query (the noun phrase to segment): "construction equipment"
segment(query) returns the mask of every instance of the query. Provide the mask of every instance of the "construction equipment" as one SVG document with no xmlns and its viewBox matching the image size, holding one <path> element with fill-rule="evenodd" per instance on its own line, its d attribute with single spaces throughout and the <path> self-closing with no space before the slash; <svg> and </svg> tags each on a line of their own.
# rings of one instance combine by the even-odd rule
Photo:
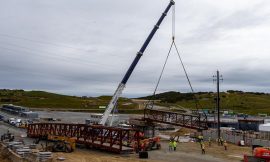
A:
<svg viewBox="0 0 270 162">
<path fill-rule="evenodd" d="M 27 128 L 27 124 L 25 123 L 20 124 L 18 127 L 21 128 L 26 129 Z"/>
<path fill-rule="evenodd" d="M 136 148 L 140 149 L 139 143 L 144 143 L 147 149 L 156 149 L 160 148 L 159 137 L 150 138 L 145 140 L 145 138 L 139 138 L 139 130 L 137 127 L 127 128 L 111 127 L 105 126 L 106 121 L 108 120 L 109 116 L 115 107 L 120 96 L 125 87 L 126 84 L 136 66 L 148 45 L 170 9 L 175 3 L 173 0 L 171 0 L 165 10 L 152 30 L 139 51 L 136 56 L 116 90 L 113 96 L 100 120 L 98 125 L 77 124 L 57 123 L 40 123 L 30 124 L 27 128 L 27 133 L 28 137 L 38 137 L 49 134 L 53 135 L 75 137 L 77 138 L 77 142 L 85 145 L 92 148 L 96 148 L 109 151 L 118 153 L 131 152 Z M 172 118 L 174 122 L 166 123 L 169 124 L 179 122 L 184 123 L 180 126 L 188 127 L 189 126 L 195 129 L 199 127 L 201 122 L 200 116 L 181 115 L 181 118 L 177 115 L 165 112 L 157 111 L 157 109 L 154 113 L 153 111 L 148 111 L 152 118 L 148 117 L 150 119 L 155 119 L 156 121 L 165 123 L 164 120 L 158 120 L 154 117 L 156 112 L 163 115 L 160 116 L 167 116 L 163 119 Z M 149 124 L 144 117 L 143 122 L 146 123 L 144 127 L 149 127 Z M 62 142 L 58 147 L 65 148 Z M 131 142 L 135 146 L 130 147 Z"/>
<path fill-rule="evenodd" d="M 270 148 L 268 147 L 256 147 L 255 149 L 254 147 L 253 154 L 252 156 L 244 155 L 244 162 L 270 162 Z"/>
<path fill-rule="evenodd" d="M 143 140 L 141 140 L 142 144 L 141 148 L 142 147 L 143 147 L 145 151 L 153 150 L 157 150 L 161 148 L 160 139 L 160 137 L 155 137 L 151 138 L 147 138 Z"/>
<path fill-rule="evenodd" d="M 5 133 L 2 135 L 1 136 L 1 141 L 10 141 L 8 142 L 14 141 L 14 137 L 15 139 L 14 134 L 10 133 L 8 129 L 7 133 Z"/>
<path fill-rule="evenodd" d="M 160 137 L 152 137 L 154 138 L 149 138 L 141 139 L 140 142 L 140 151 L 138 150 L 136 151 L 139 151 L 139 158 L 143 158 L 147 159 L 148 157 L 148 152 L 146 151 L 153 150 L 157 150 L 161 148 L 160 139 Z"/>
<path fill-rule="evenodd" d="M 161 24 L 163 20 L 167 14 L 170 9 L 170 8 L 176 3 L 172 0 L 170 2 L 163 13 L 154 27 L 147 38 L 139 51 L 136 56 L 126 73 L 118 87 L 115 92 L 104 113 L 99 123 L 100 124 L 104 126 L 110 114 L 114 108 L 117 103 L 118 99 L 122 93 L 128 80 L 136 66 L 144 52 L 151 40 Z"/>
<path fill-rule="evenodd" d="M 47 136 L 39 136 L 34 142 L 34 144 L 39 144 L 39 142 L 43 139 L 47 140 L 46 141 L 46 144 L 45 149 L 43 145 L 42 143 L 41 145 L 44 151 L 59 152 L 68 152 L 66 153 L 73 152 L 75 150 L 76 144 L 76 138 L 69 137 L 63 136 L 49 135 L 45 135 Z"/>
<path fill-rule="evenodd" d="M 46 151 L 59 152 L 68 152 L 66 153 L 73 152 L 75 150 L 76 144 L 76 140 L 75 138 L 71 138 L 63 136 L 60 136 L 48 135 L 47 140 L 48 140 L 53 143 L 52 144 L 52 145 L 47 146 L 49 145 L 46 142 L 47 147 L 46 145 Z"/>
</svg>

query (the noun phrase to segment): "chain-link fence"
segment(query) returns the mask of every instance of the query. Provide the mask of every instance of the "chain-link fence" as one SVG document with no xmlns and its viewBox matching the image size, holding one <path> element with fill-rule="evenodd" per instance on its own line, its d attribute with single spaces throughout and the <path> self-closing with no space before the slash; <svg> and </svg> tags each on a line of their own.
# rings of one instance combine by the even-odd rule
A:
<svg viewBox="0 0 270 162">
<path fill-rule="evenodd" d="M 239 131 L 221 130 L 221 137 L 228 142 L 233 143 L 238 145 L 241 140 L 244 140 L 245 144 L 245 145 L 250 146 L 254 145 L 258 145 L 266 147 L 268 147 L 270 146 L 270 142 L 269 137 L 270 139 L 269 133 L 263 132 L 257 133 L 259 132 L 251 132 Z M 216 140 L 218 137 L 218 133 L 216 129 L 213 129 L 209 130 L 203 131 L 203 134 L 204 140 L 208 140 L 210 136 L 212 140 Z"/>
</svg>

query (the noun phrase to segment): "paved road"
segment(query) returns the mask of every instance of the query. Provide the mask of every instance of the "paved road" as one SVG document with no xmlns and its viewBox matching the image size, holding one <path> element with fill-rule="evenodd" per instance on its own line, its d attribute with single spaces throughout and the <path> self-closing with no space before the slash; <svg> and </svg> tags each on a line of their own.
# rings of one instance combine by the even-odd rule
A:
<svg viewBox="0 0 270 162">
<path fill-rule="evenodd" d="M 50 118 L 61 119 L 61 122 L 72 123 L 85 123 L 85 120 L 90 118 L 91 113 L 92 114 L 97 114 L 95 113 L 77 112 L 58 111 L 57 111 L 35 111 L 38 112 L 40 118 Z M 128 120 L 131 116 L 134 117 L 138 117 L 141 115 L 127 114 L 116 114 L 119 116 L 120 120 Z"/>
<path fill-rule="evenodd" d="M 0 135 L 2 135 L 8 131 L 11 133 L 13 133 L 15 137 L 15 139 L 24 139 L 26 143 L 27 142 L 28 144 L 28 142 L 32 143 L 33 140 L 25 137 L 27 136 L 26 132 L 26 129 L 18 128 L 2 121 L 0 121 Z"/>
</svg>

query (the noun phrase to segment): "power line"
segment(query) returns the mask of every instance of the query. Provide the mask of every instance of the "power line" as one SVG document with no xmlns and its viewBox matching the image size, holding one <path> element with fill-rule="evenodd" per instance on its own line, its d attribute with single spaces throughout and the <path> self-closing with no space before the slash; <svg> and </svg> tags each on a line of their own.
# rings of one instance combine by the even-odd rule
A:
<svg viewBox="0 0 270 162">
<path fill-rule="evenodd" d="M 49 51 L 45 51 L 43 50 L 45 49 L 41 50 L 34 48 L 35 49 L 31 48 L 30 48 L 23 46 L 12 43 L 5 42 L 1 42 L 1 44 L 7 44 L 9 46 L 13 46 L 25 49 L 32 51 L 34 50 L 37 51 L 48 54 L 57 55 L 61 54 L 62 52 L 61 53 L 59 52 L 57 53 Z M 76 54 L 72 53 L 68 53 L 70 54 L 74 55 L 73 56 L 77 54 L 75 53 Z M 111 54 L 108 56 L 117 56 L 115 55 Z M 68 57 L 69 56 L 63 55 L 60 56 Z M 65 54 L 66 54 L 66 52 L 62 53 Z M 120 58 L 119 57 L 119 56 L 116 57 Z M 122 59 L 121 57 L 120 59 Z"/>
<path fill-rule="evenodd" d="M 88 66 L 91 65 L 91 66 L 93 65 L 97 67 L 98 66 L 99 68 L 101 64 L 102 68 L 104 68 L 111 69 L 111 65 L 107 64 L 99 63 L 91 61 L 89 62 L 90 61 L 85 61 L 78 59 L 71 58 L 66 56 L 64 57 L 56 55 L 44 55 L 39 52 L 35 53 L 35 52 L 32 51 L 34 50 L 29 51 L 14 49 L 15 48 L 10 49 L 12 48 L 2 47 L 0 45 L 0 49 L 22 53 L 23 52 L 25 54 L 34 53 L 36 55 L 44 57 L 50 58 L 54 60 L 56 59 L 60 61 L 68 62 L 68 63 L 76 61 L 80 63 L 80 64 L 84 64 Z M 49 52 L 45 52 L 43 53 L 47 53 Z M 49 54 L 51 54 L 50 52 Z"/>
<path fill-rule="evenodd" d="M 0 33 L 0 36 L 5 37 L 11 38 L 14 39 L 18 39 L 32 42 L 40 44 L 53 45 L 51 46 L 63 47 L 73 49 L 82 51 L 86 52 L 90 52 L 84 49 L 73 47 L 67 45 L 55 43 L 45 41 L 41 40 L 35 40 L 22 37 L 15 36 L 11 35 L 5 34 Z"/>
<path fill-rule="evenodd" d="M 32 51 L 30 52 L 37 51 L 38 53 L 42 52 L 40 53 L 45 53 L 51 55 L 61 57 L 66 57 L 74 60 L 75 59 L 79 61 L 87 62 L 89 62 L 89 60 L 86 61 L 84 58 L 84 56 L 81 56 L 81 59 L 76 57 L 71 57 L 75 55 L 72 52 L 72 56 L 68 55 L 70 56 L 65 55 L 65 53 L 62 54 L 62 51 L 61 53 L 59 52 L 57 53 L 49 51 L 48 53 L 48 51 L 40 50 L 35 48 L 31 48 L 19 45 L 12 43 L 5 42 L 1 42 L 1 45 L 6 44 L 9 46 L 22 48 L 27 50 Z M 123 59 L 124 61 L 124 58 L 122 57 L 117 56 L 117 58 L 118 59 Z M 116 55 L 111 54 L 108 56 L 116 56 Z M 90 61 L 90 62 L 92 61 L 93 63 L 93 59 L 91 60 Z M 97 55 L 96 57 L 98 57 Z"/>
<path fill-rule="evenodd" d="M 13 46 L 17 46 L 22 48 L 26 48 L 27 47 L 20 46 L 16 44 L 12 43 L 8 43 L 5 41 L 1 41 L 0 39 L 2 45 L 4 42 L 4 44 L 8 44 Z M 120 55 L 111 54 L 110 52 L 109 56 L 113 56 L 118 58 L 119 59 L 123 59 L 123 57 L 118 56 Z M 86 51 L 88 55 L 90 51 L 85 50 L 81 51 L 85 53 Z M 78 53 L 76 53 L 74 52 L 71 54 L 76 55 L 80 54 Z M 93 55 L 93 52 L 90 54 Z M 0 35 L 1 37 L 1 33 Z M 30 50 L 32 50 L 31 48 Z"/>
</svg>

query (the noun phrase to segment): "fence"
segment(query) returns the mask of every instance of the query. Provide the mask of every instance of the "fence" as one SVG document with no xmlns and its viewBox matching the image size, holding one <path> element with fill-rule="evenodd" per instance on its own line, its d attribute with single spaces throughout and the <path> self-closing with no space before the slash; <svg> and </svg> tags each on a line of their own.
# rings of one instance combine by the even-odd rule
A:
<svg viewBox="0 0 270 162">
<path fill-rule="evenodd" d="M 239 144 L 239 141 L 244 140 L 247 146 L 258 145 L 266 147 L 269 147 L 270 145 L 270 140 L 267 138 L 261 138 L 263 137 L 261 133 L 257 133 L 241 132 L 231 131 L 225 130 L 221 130 L 221 137 L 228 142 L 236 144 Z M 204 140 L 208 140 L 210 136 L 211 138 L 212 139 L 217 139 L 218 137 L 218 133 L 216 129 L 211 129 L 213 130 L 207 130 L 203 131 Z"/>
</svg>

